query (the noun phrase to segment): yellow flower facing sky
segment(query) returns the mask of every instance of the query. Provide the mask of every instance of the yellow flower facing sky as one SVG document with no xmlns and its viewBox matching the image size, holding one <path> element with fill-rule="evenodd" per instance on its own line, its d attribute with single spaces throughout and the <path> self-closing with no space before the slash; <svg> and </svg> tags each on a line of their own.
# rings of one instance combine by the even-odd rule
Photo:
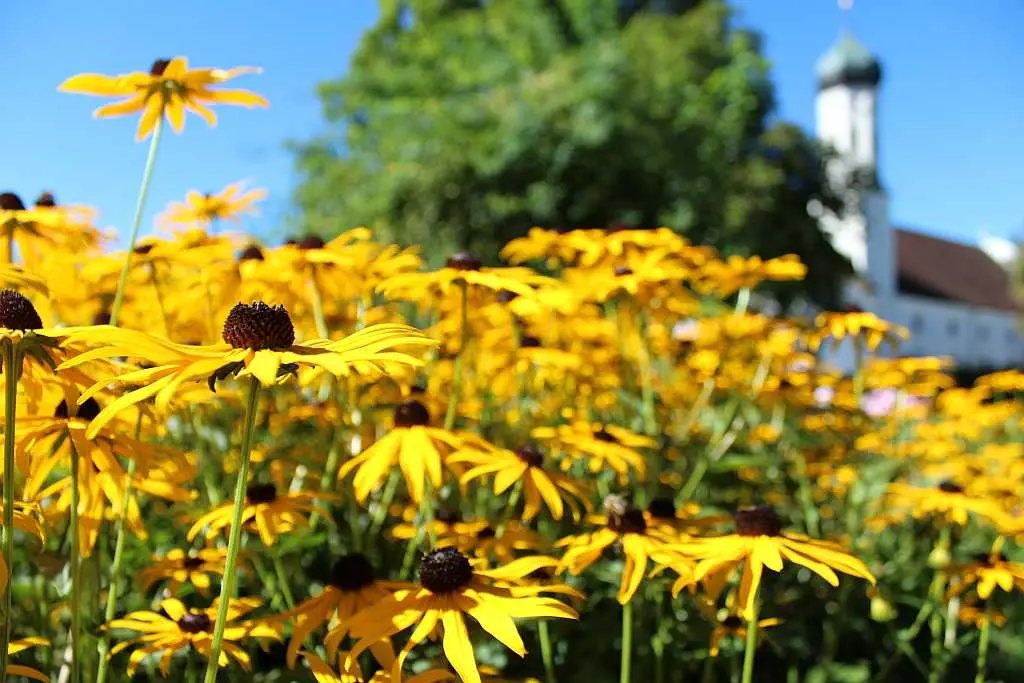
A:
<svg viewBox="0 0 1024 683">
<path fill-rule="evenodd" d="M 209 227 L 216 222 L 227 220 L 237 222 L 243 214 L 257 215 L 255 204 L 267 198 L 267 191 L 261 188 L 246 189 L 243 180 L 230 185 L 216 193 L 202 193 L 197 190 L 189 190 L 183 202 L 170 202 L 165 212 L 157 219 L 173 226 Z"/>
<path fill-rule="evenodd" d="M 60 91 L 106 97 L 123 98 L 119 101 L 102 106 L 93 113 L 96 118 L 122 116 L 142 112 L 135 139 L 143 140 L 151 134 L 161 117 L 165 116 L 177 133 L 183 130 L 186 110 L 202 117 L 211 126 L 216 125 L 216 114 L 207 106 L 214 104 L 238 105 L 249 108 L 269 106 L 267 100 L 261 96 L 246 90 L 216 87 L 240 75 L 260 73 L 257 67 L 238 67 L 230 69 L 208 68 L 190 68 L 186 57 L 156 60 L 148 72 L 135 72 L 113 76 L 91 73 L 76 75 L 64 81 L 59 87 Z"/>
</svg>

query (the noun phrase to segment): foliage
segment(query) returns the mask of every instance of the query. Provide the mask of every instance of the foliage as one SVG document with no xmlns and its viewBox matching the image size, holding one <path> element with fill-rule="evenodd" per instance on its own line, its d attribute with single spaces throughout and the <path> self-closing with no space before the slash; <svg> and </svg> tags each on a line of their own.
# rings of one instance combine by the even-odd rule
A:
<svg viewBox="0 0 1024 683">
<path fill-rule="evenodd" d="M 492 260 L 499 246 L 534 225 L 564 229 L 613 225 L 674 227 L 696 243 L 714 244 L 727 253 L 772 257 L 794 252 L 811 266 L 802 291 L 823 305 L 837 305 L 840 277 L 848 268 L 806 211 L 812 198 L 833 209 L 841 208 L 823 173 L 822 152 L 797 128 L 772 117 L 773 93 L 756 35 L 734 28 L 728 8 L 719 1 L 625 2 L 618 0 L 521 0 L 382 2 L 380 21 L 365 34 L 346 75 L 319 87 L 329 133 L 297 147 L 297 165 L 303 180 L 296 193 L 302 228 L 333 236 L 339 221 L 372 226 L 385 239 L 426 246 L 434 260 L 461 247 Z"/>
</svg>

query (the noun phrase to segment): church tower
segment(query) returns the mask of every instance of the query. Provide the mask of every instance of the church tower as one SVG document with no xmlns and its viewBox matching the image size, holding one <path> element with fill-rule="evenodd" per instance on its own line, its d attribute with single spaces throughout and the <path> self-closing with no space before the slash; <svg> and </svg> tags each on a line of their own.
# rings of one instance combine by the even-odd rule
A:
<svg viewBox="0 0 1024 683">
<path fill-rule="evenodd" d="M 827 170 L 837 186 L 846 188 L 846 212 L 842 215 L 824 215 L 821 225 L 831 238 L 833 245 L 851 260 L 860 282 L 849 295 L 860 305 L 885 318 L 895 296 L 896 284 L 893 232 L 889 222 L 887 197 L 879 182 L 878 163 L 877 107 L 881 73 L 880 62 L 848 32 L 844 31 L 836 42 L 820 59 L 817 66 L 816 126 L 818 139 L 837 154 Z"/>
</svg>

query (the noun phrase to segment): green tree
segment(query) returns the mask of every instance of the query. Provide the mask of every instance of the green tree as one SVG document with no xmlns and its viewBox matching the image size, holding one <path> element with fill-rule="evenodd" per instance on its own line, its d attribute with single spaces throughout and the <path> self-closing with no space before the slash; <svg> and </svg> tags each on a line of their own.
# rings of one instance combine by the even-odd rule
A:
<svg viewBox="0 0 1024 683">
<path fill-rule="evenodd" d="M 364 35 L 347 75 L 319 86 L 329 133 L 295 148 L 301 183 L 295 197 L 302 229 L 329 234 L 355 224 L 369 224 L 385 239 L 424 244 L 435 257 L 458 246 L 492 259 L 502 243 L 537 225 L 563 229 L 618 225 L 638 227 L 672 226 L 697 243 L 713 244 L 727 253 L 775 255 L 796 252 L 811 266 L 805 293 L 822 304 L 835 303 L 847 263 L 831 246 L 805 208 L 812 198 L 834 207 L 837 201 L 824 180 L 822 154 L 797 127 L 772 120 L 773 90 L 756 35 L 734 28 L 729 7 L 720 0 L 381 0 L 379 23 Z"/>
</svg>

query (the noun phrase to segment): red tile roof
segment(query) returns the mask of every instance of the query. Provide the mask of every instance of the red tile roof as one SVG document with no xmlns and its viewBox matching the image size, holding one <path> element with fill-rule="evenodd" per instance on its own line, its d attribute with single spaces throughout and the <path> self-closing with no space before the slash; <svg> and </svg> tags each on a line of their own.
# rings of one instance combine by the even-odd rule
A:
<svg viewBox="0 0 1024 683">
<path fill-rule="evenodd" d="M 902 290 L 911 290 L 907 293 L 923 293 L 958 302 L 1004 310 L 1021 310 L 1021 306 L 1014 298 L 1011 280 L 1005 269 L 979 248 L 903 229 L 896 229 L 897 270 Z"/>
</svg>

